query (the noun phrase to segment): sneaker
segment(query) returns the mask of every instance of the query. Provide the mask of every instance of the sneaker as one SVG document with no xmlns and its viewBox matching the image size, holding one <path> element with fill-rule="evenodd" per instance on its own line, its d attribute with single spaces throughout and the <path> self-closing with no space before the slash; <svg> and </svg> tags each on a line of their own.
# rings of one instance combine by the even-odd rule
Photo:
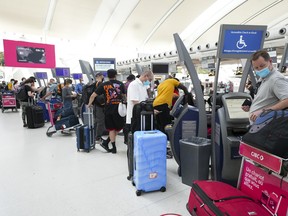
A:
<svg viewBox="0 0 288 216">
<path fill-rule="evenodd" d="M 96 138 L 95 143 L 96 144 L 100 144 L 105 140 L 101 137 L 97 137 L 99 138 Z"/>
<path fill-rule="evenodd" d="M 104 141 L 100 143 L 100 146 L 106 150 L 107 152 L 111 152 L 111 151 L 108 147 L 109 142 L 108 144 L 107 141 L 108 140 L 102 140 Z"/>
<path fill-rule="evenodd" d="M 117 152 L 116 146 L 115 148 L 109 149 L 109 150 L 112 154 L 116 154 Z"/>
<path fill-rule="evenodd" d="M 23 127 L 27 127 L 28 126 L 25 122 L 23 125 Z"/>
<path fill-rule="evenodd" d="M 171 150 L 167 150 L 166 157 L 168 159 L 172 159 L 173 157 L 172 151 Z"/>
</svg>

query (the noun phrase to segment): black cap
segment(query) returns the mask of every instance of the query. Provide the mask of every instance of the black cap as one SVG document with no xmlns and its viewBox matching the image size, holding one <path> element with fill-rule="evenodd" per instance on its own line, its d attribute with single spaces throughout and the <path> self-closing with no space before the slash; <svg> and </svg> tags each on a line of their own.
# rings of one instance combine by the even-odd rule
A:
<svg viewBox="0 0 288 216">
<path fill-rule="evenodd" d="M 97 72 L 95 75 L 96 77 L 104 75 L 100 72 Z"/>
</svg>

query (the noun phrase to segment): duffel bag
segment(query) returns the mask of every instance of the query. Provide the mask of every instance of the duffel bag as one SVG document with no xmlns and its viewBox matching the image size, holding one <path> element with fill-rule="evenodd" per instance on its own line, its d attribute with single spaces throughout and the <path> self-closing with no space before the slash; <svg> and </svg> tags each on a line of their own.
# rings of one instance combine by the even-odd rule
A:
<svg viewBox="0 0 288 216">
<path fill-rule="evenodd" d="M 242 138 L 243 142 L 244 142 L 255 147 L 283 158 L 288 158 L 288 110 L 280 110 L 276 111 L 272 110 L 263 111 L 251 126 L 249 130 Z"/>
</svg>

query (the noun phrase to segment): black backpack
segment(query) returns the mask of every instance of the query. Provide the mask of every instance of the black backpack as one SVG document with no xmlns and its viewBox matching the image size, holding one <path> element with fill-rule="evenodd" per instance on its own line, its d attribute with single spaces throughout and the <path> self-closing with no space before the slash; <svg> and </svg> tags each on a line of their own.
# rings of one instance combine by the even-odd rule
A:
<svg viewBox="0 0 288 216">
<path fill-rule="evenodd" d="M 89 99 L 92 94 L 96 89 L 96 82 L 95 82 L 91 84 L 87 84 L 83 86 L 82 93 L 82 100 L 84 104 L 88 104 L 89 103 Z M 95 101 L 94 99 L 94 101 L 93 104 Z"/>
<path fill-rule="evenodd" d="M 142 130 L 151 130 L 155 128 L 154 125 L 154 114 L 153 101 L 143 101 L 139 103 L 134 105 L 132 112 L 131 125 L 131 130 L 133 134 L 136 131 L 140 131 L 141 129 L 141 115 L 145 114 L 144 117 L 145 124 L 145 128 L 142 128 Z M 151 125 L 151 119 L 152 117 L 152 121 L 153 125 Z"/>
<path fill-rule="evenodd" d="M 260 149 L 283 158 L 288 158 L 288 110 L 280 110 L 276 111 L 272 110 L 268 110 L 260 114 L 260 115 L 252 125 L 248 132 L 242 137 L 243 142 Z"/>
<path fill-rule="evenodd" d="M 24 83 L 23 85 L 19 86 L 16 92 L 15 91 L 16 98 L 17 100 L 22 101 L 28 98 L 28 95 L 25 88 L 25 87 Z"/>
</svg>

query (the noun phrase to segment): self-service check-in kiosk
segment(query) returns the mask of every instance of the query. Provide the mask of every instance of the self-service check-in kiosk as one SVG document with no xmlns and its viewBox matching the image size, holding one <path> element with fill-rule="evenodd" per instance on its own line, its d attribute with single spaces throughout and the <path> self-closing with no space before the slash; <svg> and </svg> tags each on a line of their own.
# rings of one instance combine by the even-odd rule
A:
<svg viewBox="0 0 288 216">
<path fill-rule="evenodd" d="M 174 122 L 173 125 L 167 127 L 170 127 L 170 132 L 168 132 L 169 136 L 170 143 L 173 154 L 174 157 L 179 166 L 178 172 L 179 176 L 181 175 L 180 168 L 181 161 L 180 158 L 180 140 L 183 139 L 189 139 L 189 138 L 198 136 L 199 118 L 199 113 L 198 108 L 195 107 L 187 104 L 183 105 L 183 101 L 184 97 L 183 95 L 179 97 L 170 113 L 174 118 Z"/>
<path fill-rule="evenodd" d="M 231 93 L 222 95 L 223 106 L 217 110 L 216 115 L 215 124 L 216 122 L 215 133 L 215 138 L 216 164 L 216 179 L 225 182 L 229 183 L 236 186 L 239 174 L 241 162 L 241 157 L 239 154 L 239 147 L 241 139 L 241 136 L 245 134 L 248 130 L 249 122 L 249 113 L 242 110 L 242 105 L 246 99 L 251 100 L 250 94 L 245 93 L 241 93 Z"/>
</svg>

